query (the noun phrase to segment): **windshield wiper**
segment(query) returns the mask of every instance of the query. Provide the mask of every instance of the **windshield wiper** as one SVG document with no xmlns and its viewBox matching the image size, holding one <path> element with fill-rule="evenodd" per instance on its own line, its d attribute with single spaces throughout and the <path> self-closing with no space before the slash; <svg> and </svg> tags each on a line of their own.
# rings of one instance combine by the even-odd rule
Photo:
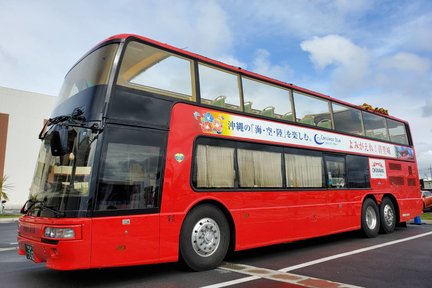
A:
<svg viewBox="0 0 432 288">
<path fill-rule="evenodd" d="M 58 210 L 52 207 L 48 206 L 46 206 L 45 202 L 47 201 L 43 200 L 32 200 L 30 199 L 26 201 L 20 212 L 20 213 L 25 214 L 33 207 L 36 208 L 41 208 L 49 211 L 55 214 L 57 218 L 58 217 L 65 217 L 65 213 Z M 28 203 L 30 203 L 28 207 L 26 209 L 26 207 Z M 40 205 L 36 206 L 34 205 L 38 204 Z"/>
</svg>

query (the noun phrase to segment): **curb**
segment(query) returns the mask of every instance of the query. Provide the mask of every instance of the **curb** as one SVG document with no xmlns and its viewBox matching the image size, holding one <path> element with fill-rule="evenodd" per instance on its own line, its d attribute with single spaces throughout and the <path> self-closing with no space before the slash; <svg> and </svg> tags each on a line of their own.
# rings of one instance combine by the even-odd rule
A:
<svg viewBox="0 0 432 288">
<path fill-rule="evenodd" d="M 0 218 L 0 224 L 3 223 L 13 223 L 18 221 L 19 219 L 19 217 L 13 217 L 9 218 Z"/>
<path fill-rule="evenodd" d="M 432 220 L 421 220 L 421 223 L 419 224 L 415 223 L 414 220 L 410 220 L 406 222 L 409 224 L 417 225 L 428 224 L 432 224 Z"/>
</svg>

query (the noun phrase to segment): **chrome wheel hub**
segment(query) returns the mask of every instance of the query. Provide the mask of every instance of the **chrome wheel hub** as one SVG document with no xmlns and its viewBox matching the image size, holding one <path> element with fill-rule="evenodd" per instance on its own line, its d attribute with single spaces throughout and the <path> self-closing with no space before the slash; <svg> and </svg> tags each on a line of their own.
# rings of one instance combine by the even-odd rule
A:
<svg viewBox="0 0 432 288">
<path fill-rule="evenodd" d="M 220 230 L 218 225 L 213 219 L 209 218 L 204 218 L 196 223 L 192 231 L 191 239 L 192 243 L 192 247 L 197 254 L 202 257 L 207 257 L 213 254 L 217 249 L 219 245 L 220 241 Z"/>
<path fill-rule="evenodd" d="M 370 230 L 374 230 L 377 224 L 377 215 L 374 209 L 370 206 L 368 206 L 366 210 L 366 223 L 368 227 Z"/>
<path fill-rule="evenodd" d="M 390 205 L 385 205 L 384 210 L 383 208 L 383 213 L 384 219 L 386 223 L 387 226 L 392 226 L 394 221 L 394 214 L 393 210 Z"/>
</svg>

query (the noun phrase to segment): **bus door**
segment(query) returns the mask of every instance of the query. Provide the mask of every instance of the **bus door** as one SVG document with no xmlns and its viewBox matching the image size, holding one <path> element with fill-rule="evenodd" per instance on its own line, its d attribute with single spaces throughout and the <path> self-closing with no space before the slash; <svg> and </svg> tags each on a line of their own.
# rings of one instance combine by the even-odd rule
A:
<svg viewBox="0 0 432 288">
<path fill-rule="evenodd" d="M 115 125 L 109 125 L 104 133 L 104 144 L 97 188 L 95 209 L 92 223 L 92 267 L 149 262 L 159 258 L 159 201 L 161 189 L 161 176 L 163 157 L 163 148 L 165 144 L 165 133 L 160 131 L 147 129 L 119 127 Z"/>
</svg>

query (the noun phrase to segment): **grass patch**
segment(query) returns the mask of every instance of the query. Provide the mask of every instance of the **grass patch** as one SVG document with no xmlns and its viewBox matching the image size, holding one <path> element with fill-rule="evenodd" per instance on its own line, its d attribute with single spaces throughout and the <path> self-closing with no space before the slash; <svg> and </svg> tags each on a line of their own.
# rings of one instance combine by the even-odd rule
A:
<svg viewBox="0 0 432 288">
<path fill-rule="evenodd" d="M 0 218 L 14 218 L 22 216 L 22 214 L 0 214 Z"/>
<path fill-rule="evenodd" d="M 421 215 L 421 219 L 424 220 L 432 220 L 432 213 L 430 212 L 428 213 L 424 213 Z"/>
</svg>

